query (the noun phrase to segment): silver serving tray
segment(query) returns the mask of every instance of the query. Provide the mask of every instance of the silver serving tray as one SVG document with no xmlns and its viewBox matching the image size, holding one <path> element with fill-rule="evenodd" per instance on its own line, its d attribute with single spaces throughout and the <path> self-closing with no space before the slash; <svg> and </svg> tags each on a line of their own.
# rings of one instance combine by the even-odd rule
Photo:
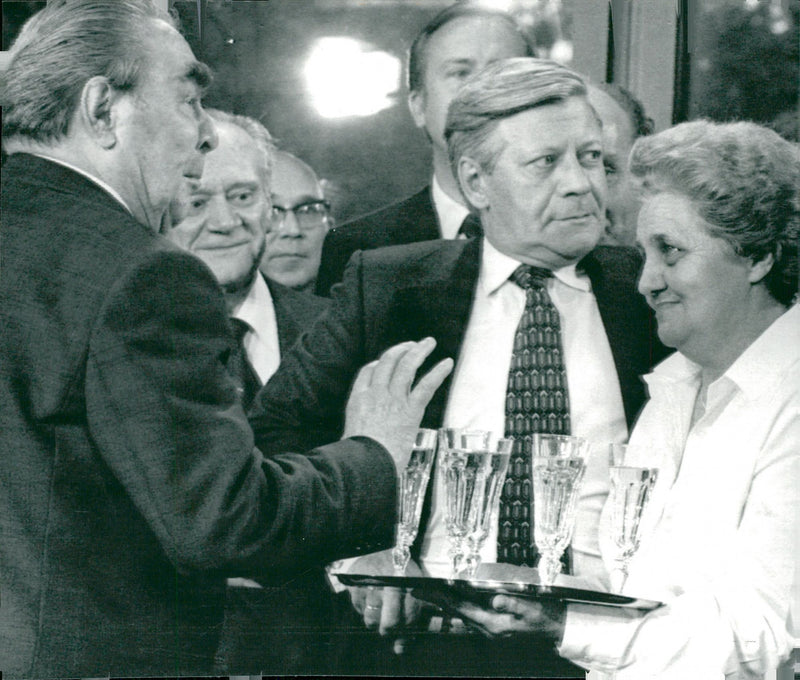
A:
<svg viewBox="0 0 800 680">
<path fill-rule="evenodd" d="M 583 582 L 577 578 L 560 575 L 556 585 L 544 586 L 537 582 L 482 579 L 451 579 L 421 576 L 407 576 L 337 573 L 336 576 L 343 585 L 354 586 L 393 587 L 411 589 L 419 599 L 439 604 L 442 597 L 463 599 L 487 605 L 493 596 L 503 594 L 533 599 L 552 599 L 569 602 L 648 611 L 664 606 L 662 602 L 578 587 Z"/>
</svg>

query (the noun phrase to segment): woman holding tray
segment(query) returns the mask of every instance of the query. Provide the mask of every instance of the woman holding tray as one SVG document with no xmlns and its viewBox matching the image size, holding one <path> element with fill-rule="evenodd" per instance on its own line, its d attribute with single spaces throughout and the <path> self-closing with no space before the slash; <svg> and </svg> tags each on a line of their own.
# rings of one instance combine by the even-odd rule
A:
<svg viewBox="0 0 800 680">
<path fill-rule="evenodd" d="M 632 561 L 622 593 L 664 601 L 665 606 L 647 613 L 579 604 L 553 604 L 497 595 L 488 610 L 464 601 L 457 606 L 462 616 L 494 635 L 542 633 L 552 636 L 561 655 L 593 671 L 612 674 L 616 679 L 759 678 L 788 656 L 792 643 L 789 604 L 796 595 L 795 573 L 800 529 L 797 496 L 800 485 L 800 310 L 797 305 L 800 210 L 800 150 L 771 131 L 751 123 L 716 124 L 697 120 L 637 141 L 629 165 L 641 189 L 642 203 L 636 236 L 646 258 L 639 287 L 656 313 L 660 340 L 678 351 L 646 377 L 650 396 L 631 437 L 631 447 L 646 457 L 635 464 L 660 468 L 640 546 Z"/>
</svg>

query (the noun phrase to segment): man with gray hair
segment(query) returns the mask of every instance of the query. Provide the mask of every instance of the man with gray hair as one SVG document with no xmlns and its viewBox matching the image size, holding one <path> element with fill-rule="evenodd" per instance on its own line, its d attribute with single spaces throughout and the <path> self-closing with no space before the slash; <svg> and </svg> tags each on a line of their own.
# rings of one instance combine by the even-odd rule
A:
<svg viewBox="0 0 800 680">
<path fill-rule="evenodd" d="M 10 678 L 209 675 L 222 621 L 225 576 L 248 576 L 281 583 L 307 567 L 392 544 L 397 470 L 405 467 L 424 406 L 448 369 L 447 363 L 410 390 L 416 369 L 435 344 L 430 339 L 396 348 L 360 373 L 347 409 L 345 439 L 306 455 L 284 454 L 267 459 L 257 449 L 227 364 L 234 347 L 222 293 L 208 267 L 155 233 L 183 178 L 200 179 L 205 154 L 217 145 L 217 134 L 200 101 L 209 76 L 169 18 L 146 0 L 55 0 L 27 23 L 13 46 L 2 93 L 4 161 L 0 221 L 3 253 L 0 290 L 0 668 Z"/>
<path fill-rule="evenodd" d="M 358 253 L 352 259 L 340 288 L 334 290 L 332 309 L 287 357 L 262 396 L 254 428 L 271 433 L 275 447 L 329 437 L 340 431 L 342 409 L 355 368 L 398 340 L 432 336 L 439 342 L 429 361 L 445 355 L 456 358 L 456 371 L 427 407 L 422 426 L 479 429 L 508 434 L 515 440 L 514 459 L 501 501 L 501 515 L 481 554 L 484 563 L 503 562 L 534 566 L 528 500 L 531 485 L 528 441 L 534 432 L 571 434 L 602 442 L 623 442 L 646 395 L 639 378 L 665 351 L 653 333 L 650 312 L 634 286 L 640 262 L 635 250 L 596 247 L 603 228 L 606 187 L 600 122 L 587 100 L 585 84 L 578 74 L 553 62 L 519 57 L 494 63 L 462 86 L 449 108 L 446 130 L 451 165 L 465 198 L 481 221 L 485 237 L 467 241 L 436 241 Z M 453 641 L 459 636 L 442 636 L 405 671 L 428 674 L 582 676 L 581 670 L 556 659 L 549 640 L 496 642 L 489 650 L 472 635 L 468 645 Z M 608 485 L 605 455 L 590 460 L 580 503 L 572 556 L 575 574 L 592 574 L 598 569 L 597 522 Z M 367 626 L 387 635 L 398 632 L 414 615 L 414 607 L 397 591 L 354 590 L 350 593 Z M 418 555 L 420 566 L 428 575 L 449 575 L 441 482 L 433 479 L 432 511 L 423 529 Z M 360 557 L 348 567 L 352 573 L 379 568 L 386 555 Z M 530 668 L 531 644 L 541 649 L 542 667 Z"/>
<path fill-rule="evenodd" d="M 296 291 L 264 276 L 259 271 L 272 225 L 270 217 L 273 170 L 278 153 L 266 128 L 258 120 L 209 108 L 208 113 L 217 126 L 218 146 L 207 155 L 202 176 L 197 179 L 186 179 L 177 197 L 171 204 L 170 225 L 165 234 L 169 240 L 199 257 L 212 271 L 223 289 L 228 310 L 241 350 L 234 358 L 243 393 L 243 404 L 247 410 L 256 393 L 277 369 L 282 355 L 327 306 L 327 299 Z"/>
</svg>

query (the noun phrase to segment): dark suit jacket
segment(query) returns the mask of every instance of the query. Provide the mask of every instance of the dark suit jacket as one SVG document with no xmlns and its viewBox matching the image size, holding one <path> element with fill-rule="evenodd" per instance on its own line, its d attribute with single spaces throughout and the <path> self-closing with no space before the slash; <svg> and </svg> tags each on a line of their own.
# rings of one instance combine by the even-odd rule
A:
<svg viewBox="0 0 800 680">
<path fill-rule="evenodd" d="M 457 360 L 470 314 L 480 266 L 481 239 L 466 241 L 441 240 L 358 253 L 353 258 L 341 285 L 333 288 L 333 306 L 283 360 L 281 366 L 252 409 L 251 422 L 271 451 L 335 439 L 341 431 L 343 410 L 352 380 L 360 367 L 397 342 L 433 336 L 438 344 L 421 371 L 448 356 Z M 599 247 L 580 262 L 590 279 L 617 369 L 627 421 L 630 427 L 646 396 L 640 376 L 667 353 L 656 337 L 654 320 L 643 298 L 636 292 L 635 281 L 641 261 L 633 249 Z M 422 426 L 435 428 L 441 426 L 450 384 L 449 377 L 427 406 Z"/>
<path fill-rule="evenodd" d="M 394 465 L 382 447 L 367 439 L 344 441 L 305 456 L 289 454 L 266 460 L 259 454 L 224 363 L 233 346 L 221 290 L 205 265 L 136 222 L 116 201 L 94 183 L 60 165 L 25 154 L 9 156 L 2 170 L 2 263 L 0 289 L 0 664 L 7 677 L 76 677 L 203 674 L 211 671 L 223 609 L 224 577 L 240 575 L 267 580 L 289 579 L 299 568 L 391 544 L 396 483 Z"/>
<path fill-rule="evenodd" d="M 345 268 L 350 257 L 356 250 L 367 250 L 441 238 L 440 227 L 431 196 L 431 187 L 427 186 L 422 190 L 410 197 L 329 231 L 324 241 L 319 272 L 316 283 L 316 294 L 328 296 L 332 285 L 341 281 Z"/>
<path fill-rule="evenodd" d="M 320 315 L 327 309 L 330 303 L 329 299 L 306 292 L 297 291 L 265 277 L 272 298 L 275 311 L 281 357 L 289 350 L 302 332 L 309 329 Z"/>
</svg>

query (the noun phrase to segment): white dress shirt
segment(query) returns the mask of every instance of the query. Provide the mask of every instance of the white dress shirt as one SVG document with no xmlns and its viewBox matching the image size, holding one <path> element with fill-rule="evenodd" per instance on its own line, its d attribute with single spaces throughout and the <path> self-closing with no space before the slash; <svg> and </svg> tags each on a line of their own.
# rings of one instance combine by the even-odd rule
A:
<svg viewBox="0 0 800 680">
<path fill-rule="evenodd" d="M 630 439 L 642 465 L 659 468 L 659 476 L 643 527 L 644 536 L 622 592 L 664 602 L 668 605 L 643 616 L 584 605 L 569 605 L 560 654 L 596 671 L 616 671 L 616 680 L 746 678 L 761 677 L 787 655 L 793 643 L 788 621 L 791 601 L 797 598 L 797 564 L 800 515 L 797 502 L 800 485 L 800 309 L 796 305 L 777 319 L 708 390 L 705 414 L 690 428 L 693 407 L 699 390 L 700 368 L 678 353 L 664 361 L 647 378 L 651 396 Z M 604 556 L 610 555 L 609 545 L 601 538 Z"/>
<path fill-rule="evenodd" d="M 461 351 L 457 363 L 444 417 L 444 426 L 488 430 L 502 435 L 505 425 L 505 396 L 515 333 L 526 304 L 526 292 L 508 279 L 520 263 L 501 253 L 485 240 L 476 294 Z M 621 392 L 612 353 L 588 277 L 577 273 L 574 265 L 557 271 L 547 284 L 547 290 L 560 316 L 570 407 L 572 433 L 597 443 L 624 442 L 628 436 Z M 597 542 L 597 524 L 608 490 L 608 458 L 606 450 L 597 446 L 590 458 L 583 485 L 573 545 L 575 572 L 582 575 L 596 570 L 600 552 Z M 436 469 L 431 482 L 434 486 L 431 518 L 421 544 L 422 567 L 431 575 L 449 576 L 447 542 L 443 511 L 444 484 Z M 497 525 L 494 521 L 493 530 L 485 543 L 481 556 L 483 562 L 496 562 Z"/>
<path fill-rule="evenodd" d="M 246 297 L 233 310 L 232 316 L 242 320 L 250 326 L 243 339 L 244 349 L 263 386 L 276 371 L 280 362 L 280 353 L 277 323 L 273 301 L 268 287 L 262 275 L 259 272 Z"/>
<path fill-rule="evenodd" d="M 451 240 L 459 237 L 458 233 L 463 221 L 469 213 L 468 208 L 463 204 L 456 201 L 444 192 L 434 174 L 431 185 L 432 202 L 439 221 L 442 238 Z"/>
</svg>

